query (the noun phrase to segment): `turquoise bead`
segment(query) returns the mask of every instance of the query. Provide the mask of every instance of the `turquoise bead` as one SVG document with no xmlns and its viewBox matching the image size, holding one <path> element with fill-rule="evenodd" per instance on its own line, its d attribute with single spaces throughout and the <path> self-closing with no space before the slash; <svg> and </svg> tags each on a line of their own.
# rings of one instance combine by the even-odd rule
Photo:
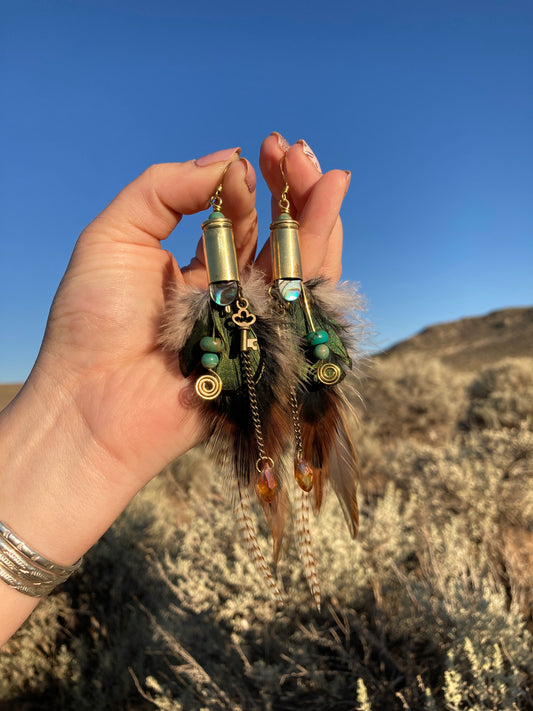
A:
<svg viewBox="0 0 533 711">
<path fill-rule="evenodd" d="M 220 211 L 215 209 L 208 217 L 208 221 L 218 220 L 221 219 L 225 219 L 225 217 Z"/>
<path fill-rule="evenodd" d="M 329 341 L 329 337 L 326 331 L 322 330 L 311 332 L 307 334 L 307 339 L 310 345 L 316 346 L 320 344 L 324 344 Z"/>
<path fill-rule="evenodd" d="M 218 338 L 205 336 L 201 339 L 200 343 L 200 347 L 204 352 L 211 353 L 218 353 L 222 352 L 223 348 L 222 341 Z"/>
<path fill-rule="evenodd" d="M 208 369 L 214 368 L 218 365 L 219 361 L 219 356 L 214 353 L 207 352 L 203 354 L 201 361 L 203 366 Z"/>
<path fill-rule="evenodd" d="M 319 344 L 321 345 L 316 345 L 313 351 L 314 356 L 319 360 L 323 360 L 329 358 L 330 350 L 328 346 L 324 344 Z"/>
</svg>

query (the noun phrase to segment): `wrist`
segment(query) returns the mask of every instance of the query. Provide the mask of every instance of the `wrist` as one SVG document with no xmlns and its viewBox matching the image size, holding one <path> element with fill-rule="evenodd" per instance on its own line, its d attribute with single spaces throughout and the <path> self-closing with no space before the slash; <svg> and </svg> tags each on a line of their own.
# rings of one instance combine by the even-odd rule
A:
<svg viewBox="0 0 533 711">
<path fill-rule="evenodd" d="M 114 460 L 98 445 L 79 413 L 67 388 L 60 387 L 43 373 L 34 372 L 17 397 L 0 416 L 0 519 L 15 530 L 29 545 L 51 560 L 63 565 L 71 565 L 93 545 L 115 519 L 136 492 L 122 483 L 128 480 L 120 470 L 123 466 Z"/>
</svg>

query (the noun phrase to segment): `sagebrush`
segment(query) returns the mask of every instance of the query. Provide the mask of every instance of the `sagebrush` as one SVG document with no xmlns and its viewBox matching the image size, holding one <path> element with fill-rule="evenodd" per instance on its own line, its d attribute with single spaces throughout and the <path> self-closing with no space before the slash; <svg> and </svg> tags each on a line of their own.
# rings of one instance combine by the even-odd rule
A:
<svg viewBox="0 0 533 711">
<path fill-rule="evenodd" d="M 374 364 L 358 435 L 362 462 L 360 538 L 352 542 L 333 495 L 312 530 L 326 609 L 317 613 L 303 577 L 295 546 L 290 545 L 278 570 L 286 604 L 279 609 L 247 557 L 220 483 L 199 449 L 172 464 L 138 496 L 98 544 L 87 554 L 83 571 L 42 604 L 0 654 L 0 698 L 12 709 L 159 709 L 169 711 L 212 709 L 327 709 L 373 711 L 400 709 L 438 711 L 533 709 L 532 611 L 533 607 L 533 494 L 530 482 L 533 456 L 533 359 L 506 360 L 472 374 L 456 373 L 434 360 L 410 358 Z M 270 548 L 262 516 L 256 512 L 262 548 Z"/>
</svg>

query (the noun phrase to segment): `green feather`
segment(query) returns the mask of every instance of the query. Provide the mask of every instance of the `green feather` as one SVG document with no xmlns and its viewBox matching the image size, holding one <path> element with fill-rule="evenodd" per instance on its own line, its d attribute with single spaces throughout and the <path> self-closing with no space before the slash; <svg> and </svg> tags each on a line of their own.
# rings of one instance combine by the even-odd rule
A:
<svg viewBox="0 0 533 711">
<path fill-rule="evenodd" d="M 233 324 L 230 314 L 221 309 L 212 307 L 206 318 L 200 319 L 196 322 L 187 341 L 180 354 L 180 366 L 183 374 L 186 378 L 199 368 L 203 352 L 200 346 L 201 339 L 205 336 L 214 336 L 221 339 L 224 348 L 219 354 L 219 362 L 215 370 L 221 379 L 224 391 L 235 391 L 244 386 L 244 379 L 241 372 L 240 343 L 240 329 Z M 260 367 L 261 356 L 259 350 L 248 350 L 253 374 L 255 377 Z M 256 337 L 254 332 L 251 328 L 247 336 L 251 339 Z"/>
</svg>

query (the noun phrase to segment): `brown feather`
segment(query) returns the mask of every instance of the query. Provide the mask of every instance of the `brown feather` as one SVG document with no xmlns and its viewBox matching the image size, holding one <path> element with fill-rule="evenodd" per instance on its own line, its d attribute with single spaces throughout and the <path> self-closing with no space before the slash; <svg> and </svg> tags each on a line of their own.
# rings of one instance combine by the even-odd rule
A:
<svg viewBox="0 0 533 711">
<path fill-rule="evenodd" d="M 273 556 L 274 564 L 277 565 L 281 555 L 287 516 L 291 508 L 289 497 L 285 486 L 278 490 L 275 499 L 270 503 L 265 502 L 260 496 L 258 499 L 264 512 L 272 533 L 273 545 Z"/>
<path fill-rule="evenodd" d="M 260 548 L 257 538 L 252 518 L 250 514 L 250 506 L 247 491 L 238 484 L 237 501 L 234 511 L 236 515 L 238 524 L 249 554 L 256 568 L 265 580 L 278 603 L 283 604 L 282 597 L 277 584 L 265 560 Z"/>
<path fill-rule="evenodd" d="M 357 536 L 359 525 L 359 514 L 357 498 L 357 490 L 359 479 L 359 461 L 351 435 L 348 415 L 344 404 L 340 405 L 339 412 L 338 435 L 331 453 L 329 470 L 332 484 L 340 504 L 352 538 Z"/>
<path fill-rule="evenodd" d="M 256 319 L 254 330 L 261 353 L 261 365 L 254 381 L 266 456 L 272 459 L 278 488 L 275 498 L 269 503 L 258 495 L 256 485 L 258 474 L 258 448 L 249 395 L 246 386 L 231 392 L 224 391 L 215 401 L 200 401 L 207 433 L 206 447 L 225 486 L 229 488 L 237 519 L 251 558 L 276 598 L 281 603 L 281 593 L 260 549 L 250 509 L 250 495 L 253 490 L 258 497 L 272 533 L 274 564 L 278 562 L 284 546 L 286 519 L 291 507 L 290 496 L 294 453 L 294 421 L 291 406 L 291 392 L 298 391 L 303 458 L 313 468 L 313 487 L 309 495 L 298 487 L 293 511 L 296 538 L 310 590 L 320 610 L 320 593 L 309 528 L 309 506 L 318 514 L 323 505 L 330 482 L 338 498 L 352 536 L 358 535 L 357 488 L 359 473 L 356 451 L 351 436 L 352 401 L 356 394 L 349 376 L 334 386 L 311 386 L 300 381 L 299 374 L 305 369 L 306 355 L 294 339 L 283 316 L 267 295 L 263 275 L 252 269 L 242 276 L 243 292 Z M 170 297 L 159 342 L 175 364 L 179 363 L 179 354 L 185 346 L 198 318 L 209 314 L 210 304 L 208 292 L 177 286 Z M 351 320 L 349 311 L 360 307 L 360 300 L 351 286 L 336 287 L 321 279 L 306 283 L 313 307 L 323 313 L 353 357 L 358 355 L 355 342 L 360 326 Z M 345 358 L 343 369 L 348 369 L 349 359 Z"/>
<path fill-rule="evenodd" d="M 345 371 L 345 377 L 333 386 L 322 386 L 305 382 L 300 383 L 300 415 L 304 458 L 314 470 L 314 481 L 312 493 L 313 508 L 316 514 L 320 512 L 330 482 L 338 498 L 351 534 L 355 538 L 358 530 L 357 488 L 359 479 L 359 467 L 357 454 L 351 433 L 351 420 L 357 420 L 352 403 L 359 396 L 355 388 L 355 378 L 346 372 L 349 368 L 346 362 L 337 359 L 337 364 Z M 353 317 L 361 305 L 361 299 L 351 285 L 344 284 L 337 288 L 325 280 L 313 280 L 305 284 L 311 311 L 317 315 L 319 322 L 327 323 L 341 340 L 352 362 L 359 357 L 357 346 L 357 336 L 361 336 L 364 328 L 359 320 Z"/>
<path fill-rule="evenodd" d="M 313 554 L 309 524 L 309 494 L 296 486 L 295 525 L 295 530 L 298 550 L 303 563 L 305 576 L 319 612 L 321 608 L 321 598 L 315 558 Z"/>
<path fill-rule="evenodd" d="M 236 514 L 252 559 L 279 601 L 281 597 L 258 545 L 249 505 L 249 497 L 254 491 L 262 506 L 272 532 L 274 561 L 278 562 L 283 544 L 286 518 L 291 507 L 285 485 L 287 478 L 282 465 L 283 455 L 292 436 L 292 428 L 286 395 L 286 384 L 294 379 L 297 357 L 288 340 L 289 336 L 279 317 L 272 313 L 263 275 L 252 268 L 244 274 L 241 282 L 244 295 L 249 302 L 250 310 L 256 317 L 254 331 L 261 354 L 261 364 L 254 381 L 266 456 L 273 460 L 278 489 L 274 502 L 268 504 L 257 494 L 256 483 L 258 475 L 258 447 L 249 394 L 245 385 L 234 391 L 225 391 L 214 401 L 197 400 L 202 410 L 206 433 L 205 447 L 225 488 L 229 490 Z M 173 365 L 179 365 L 179 356 L 186 344 L 199 318 L 209 318 L 210 302 L 209 292 L 177 285 L 170 294 L 159 341 L 172 360 Z"/>
<path fill-rule="evenodd" d="M 329 461 L 331 453 L 338 431 L 338 399 L 336 393 L 330 389 L 323 388 L 317 391 L 308 393 L 303 396 L 300 411 L 304 459 L 310 464 L 314 472 L 313 493 L 313 509 L 318 513 L 322 507 L 325 497 L 326 489 L 329 479 Z"/>
</svg>

